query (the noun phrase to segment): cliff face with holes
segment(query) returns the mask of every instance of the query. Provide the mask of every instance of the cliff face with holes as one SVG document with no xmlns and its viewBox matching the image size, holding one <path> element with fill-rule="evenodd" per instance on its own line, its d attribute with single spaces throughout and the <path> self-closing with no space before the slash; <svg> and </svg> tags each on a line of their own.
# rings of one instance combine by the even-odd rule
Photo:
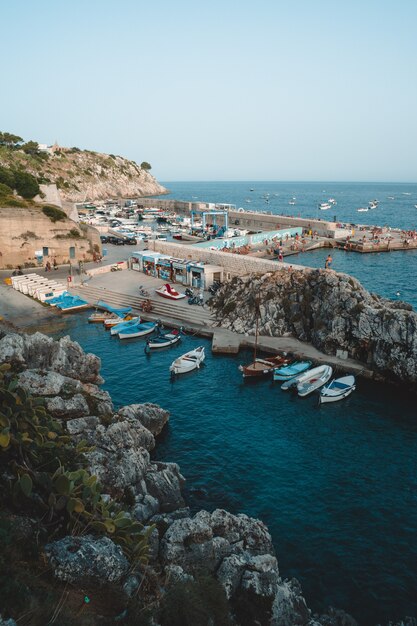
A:
<svg viewBox="0 0 417 626">
<path fill-rule="evenodd" d="M 347 351 L 349 357 L 359 360 L 386 378 L 403 382 L 414 388 L 417 381 L 417 315 L 409 304 L 387 300 L 367 292 L 355 278 L 329 270 L 292 270 L 282 269 L 276 272 L 246 277 L 237 277 L 225 285 L 213 300 L 212 305 L 220 325 L 239 333 L 255 334 L 256 309 L 259 309 L 259 334 L 274 336 L 290 334 L 303 341 L 309 342 L 326 354 L 335 355 L 338 349 Z"/>
</svg>

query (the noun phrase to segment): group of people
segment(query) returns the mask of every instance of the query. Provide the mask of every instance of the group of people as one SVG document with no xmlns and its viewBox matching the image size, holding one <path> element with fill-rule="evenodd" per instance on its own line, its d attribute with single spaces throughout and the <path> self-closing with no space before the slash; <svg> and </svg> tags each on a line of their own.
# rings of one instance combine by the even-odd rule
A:
<svg viewBox="0 0 417 626">
<path fill-rule="evenodd" d="M 56 270 L 58 269 L 58 265 L 55 257 L 54 256 L 52 266 L 50 262 L 51 261 L 47 261 L 45 265 L 45 272 L 52 271 L 52 267 L 55 271 Z"/>
</svg>

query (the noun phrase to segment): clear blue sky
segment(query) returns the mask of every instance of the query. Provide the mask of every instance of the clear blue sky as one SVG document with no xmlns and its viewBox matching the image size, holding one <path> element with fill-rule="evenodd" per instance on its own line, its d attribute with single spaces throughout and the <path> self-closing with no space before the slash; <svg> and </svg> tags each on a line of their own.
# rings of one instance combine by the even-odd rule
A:
<svg viewBox="0 0 417 626">
<path fill-rule="evenodd" d="M 159 180 L 310 180 L 417 181 L 417 36 L 417 2 L 413 0 L 331 0 L 261 0 L 255 1 L 121 0 L 16 0 L 2 3 L 0 17 L 2 35 L 0 41 L 1 67 L 0 130 L 15 132 L 27 139 L 97 150 L 149 162 Z"/>
</svg>

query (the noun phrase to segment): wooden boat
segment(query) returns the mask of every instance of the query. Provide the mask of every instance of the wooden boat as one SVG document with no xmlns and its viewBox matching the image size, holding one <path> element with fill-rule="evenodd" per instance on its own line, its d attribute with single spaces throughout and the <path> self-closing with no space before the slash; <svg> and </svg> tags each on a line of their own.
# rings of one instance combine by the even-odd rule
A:
<svg viewBox="0 0 417 626">
<path fill-rule="evenodd" d="M 296 388 L 300 397 L 304 397 L 312 393 L 326 384 L 331 377 L 333 372 L 332 367 L 328 365 L 323 365 L 312 369 L 303 374 L 300 378 Z"/>
<path fill-rule="evenodd" d="M 274 369 L 286 365 L 290 364 L 293 359 L 285 354 L 277 355 L 273 357 L 261 358 L 255 358 L 249 365 L 240 365 L 239 368 L 243 374 L 243 378 L 258 377 L 268 376 L 273 373 Z"/>
<path fill-rule="evenodd" d="M 90 323 L 104 323 L 108 319 L 123 318 L 131 312 L 132 308 L 130 307 L 114 307 L 104 302 L 99 300 L 95 305 L 96 311 L 89 316 L 88 321 Z"/>
<path fill-rule="evenodd" d="M 157 324 L 153 322 L 146 322 L 140 323 L 140 322 L 130 326 L 126 326 L 119 330 L 118 335 L 120 340 L 139 337 L 144 336 L 153 332 Z"/>
<path fill-rule="evenodd" d="M 140 321 L 140 317 L 130 315 L 126 315 L 125 317 L 118 316 L 114 318 L 110 317 L 104 320 L 104 325 L 106 329 L 112 328 L 114 326 L 118 324 L 133 320 L 137 322 Z"/>
<path fill-rule="evenodd" d="M 285 365 L 288 365 L 292 359 L 285 353 L 279 354 L 272 357 L 262 358 L 257 358 L 258 331 L 259 309 L 259 303 L 257 303 L 257 308 L 255 332 L 254 357 L 252 362 L 246 365 L 240 365 L 239 369 L 242 373 L 244 378 L 251 378 L 267 376 L 271 374 L 275 368 Z"/>
<path fill-rule="evenodd" d="M 200 364 L 204 362 L 205 357 L 204 346 L 200 346 L 195 349 L 186 353 L 178 358 L 171 364 L 170 369 L 171 374 L 175 375 L 184 373 L 189 372 L 200 367 Z"/>
<path fill-rule="evenodd" d="M 299 375 L 307 370 L 311 367 L 312 363 L 311 361 L 295 361 L 289 365 L 278 368 L 274 368 L 273 375 L 273 381 L 286 381 L 291 379 Z"/>
<path fill-rule="evenodd" d="M 177 300 L 182 299 L 186 297 L 186 295 L 177 291 L 174 287 L 167 283 L 167 284 L 163 285 L 159 288 L 155 290 L 156 294 L 157 294 L 165 298 L 167 298 L 173 300 Z"/>
<path fill-rule="evenodd" d="M 338 401 L 349 396 L 356 388 L 354 375 L 348 375 L 333 380 L 320 391 L 319 404 Z"/>
<path fill-rule="evenodd" d="M 166 333 L 161 333 L 157 336 L 147 340 L 145 350 L 146 353 L 148 350 L 168 347 L 177 344 L 181 339 L 181 330 L 173 330 Z"/>
</svg>

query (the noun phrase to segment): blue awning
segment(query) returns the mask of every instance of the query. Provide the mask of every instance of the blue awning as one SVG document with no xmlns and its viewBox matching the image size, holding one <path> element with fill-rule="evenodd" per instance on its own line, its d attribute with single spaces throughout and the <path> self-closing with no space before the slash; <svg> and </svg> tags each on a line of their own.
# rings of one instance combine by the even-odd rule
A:
<svg viewBox="0 0 417 626">
<path fill-rule="evenodd" d="M 103 309 L 120 316 L 128 314 L 132 309 L 131 307 L 119 308 L 114 307 L 108 304 L 103 301 L 99 300 L 96 304 L 97 309 L 98 308 Z"/>
</svg>

